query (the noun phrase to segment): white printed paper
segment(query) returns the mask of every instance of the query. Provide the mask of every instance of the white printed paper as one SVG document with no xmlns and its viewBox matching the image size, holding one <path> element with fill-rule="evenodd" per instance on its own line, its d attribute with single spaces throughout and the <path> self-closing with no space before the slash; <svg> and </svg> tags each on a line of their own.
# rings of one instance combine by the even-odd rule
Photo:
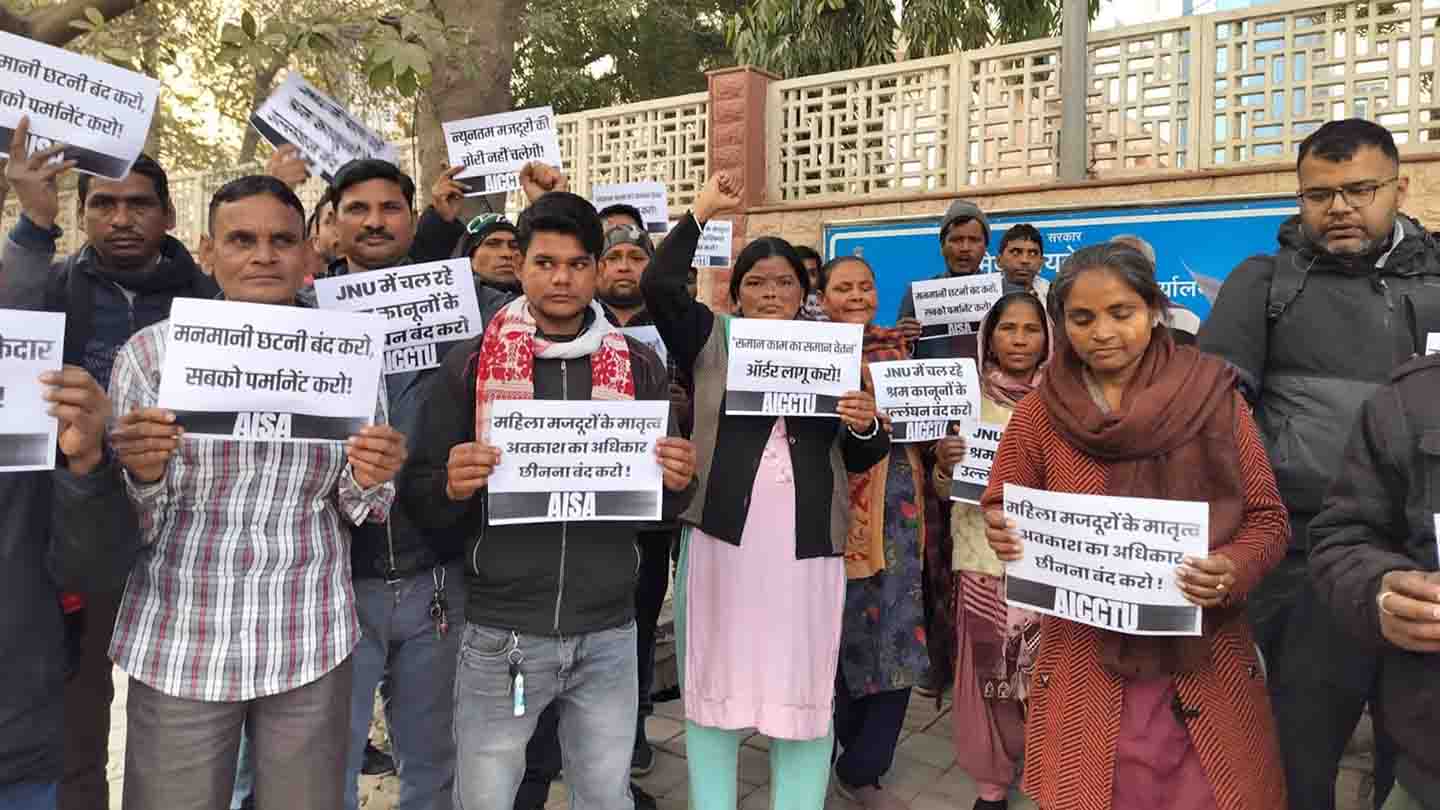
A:
<svg viewBox="0 0 1440 810">
<path fill-rule="evenodd" d="M 971 422 L 978 418 L 980 409 L 979 386 L 975 360 L 970 358 L 941 359 L 875 362 L 869 365 L 878 408 L 890 416 L 893 425 L 892 442 L 932 441 L 943 436 L 947 421 Z"/>
<path fill-rule="evenodd" d="M 314 87 L 298 73 L 292 71 L 286 79 L 251 116 L 251 123 L 269 143 L 277 147 L 288 144 L 298 147 L 312 173 L 330 181 L 338 169 L 352 160 L 372 158 L 398 163 L 399 155 L 394 147 L 352 115 L 337 102 Z"/>
<path fill-rule="evenodd" d="M 480 335 L 481 319 L 473 279 L 468 261 L 461 258 L 380 270 L 375 270 L 316 280 L 315 288 L 321 309 L 379 314 L 387 319 L 384 345 L 384 369 L 387 374 L 438 367 L 443 360 L 442 346 Z"/>
<path fill-rule="evenodd" d="M 1425 352 L 1426 356 L 1432 355 L 1440 352 L 1440 333 L 1427 333 L 1426 348 Z"/>
<path fill-rule="evenodd" d="M 554 122 L 555 116 L 550 105 L 447 122 L 442 125 L 450 165 L 466 167 L 455 178 L 470 188 L 470 196 L 519 190 L 519 171 L 526 163 L 537 161 L 556 167 L 562 166 L 562 158 Z"/>
<path fill-rule="evenodd" d="M 954 467 L 950 496 L 951 500 L 979 505 L 981 497 L 988 486 L 991 471 L 1004 430 L 1004 426 L 977 421 L 965 431 L 966 450 L 964 458 Z"/>
<path fill-rule="evenodd" d="M 669 412 L 668 400 L 615 401 L 499 400 L 493 403 L 488 442 L 501 450 L 501 459 L 487 483 L 489 524 L 495 525 L 565 521 L 659 520 L 661 516 L 663 475 L 654 451 L 658 440 L 666 435 Z"/>
<path fill-rule="evenodd" d="M 346 439 L 374 420 L 381 375 L 385 320 L 377 315 L 178 297 L 173 304 L 157 406 L 174 411 L 186 437 L 207 437 L 257 441 L 321 441 Z"/>
<path fill-rule="evenodd" d="M 992 273 L 912 282 L 911 291 L 916 317 L 922 325 L 921 340 L 934 339 L 975 333 L 988 312 L 1003 294 L 1003 274 Z"/>
<path fill-rule="evenodd" d="M 624 327 L 620 329 L 622 333 L 649 347 L 657 353 L 662 364 L 668 368 L 668 352 L 663 341 L 660 336 L 657 328 L 652 325 L 647 326 Z"/>
<path fill-rule="evenodd" d="M 65 314 L 22 310 L 0 309 L 0 472 L 54 469 L 56 458 L 57 420 L 48 414 L 50 404 L 44 400 L 45 387 L 38 380 L 42 373 L 60 370 L 63 364 Z"/>
<path fill-rule="evenodd" d="M 1135 635 L 1201 635 L 1201 609 L 1187 601 L 1176 583 L 1176 569 L 1186 556 L 1207 557 L 1209 540 L 1209 516 L 1207 503 L 1048 492 L 1008 484 L 1004 485 L 1005 515 L 1016 523 L 1023 542 L 1023 559 L 1007 564 L 1007 603 L 1112 631 Z"/>
<path fill-rule="evenodd" d="M 732 261 L 734 226 L 731 220 L 712 220 L 706 224 L 699 241 L 693 260 L 693 266 L 700 268 L 721 268 L 730 266 Z"/>
<path fill-rule="evenodd" d="M 4 160 L 21 116 L 30 116 L 28 155 L 60 143 L 65 145 L 63 160 L 75 160 L 77 171 L 113 179 L 123 179 L 143 149 L 157 105 L 159 80 L 10 33 L 0 33 L 0 161 Z"/>
<path fill-rule="evenodd" d="M 651 182 L 597 185 L 592 188 L 590 200 L 598 211 L 614 204 L 626 204 L 634 207 L 642 213 L 646 231 L 652 234 L 666 234 L 669 216 L 667 189 L 663 183 Z"/>
<path fill-rule="evenodd" d="M 728 320 L 729 352 L 727 374 L 726 413 L 734 415 L 836 416 L 838 402 L 843 393 L 859 390 L 863 335 L 863 326 L 856 324 L 732 318 Z"/>
</svg>

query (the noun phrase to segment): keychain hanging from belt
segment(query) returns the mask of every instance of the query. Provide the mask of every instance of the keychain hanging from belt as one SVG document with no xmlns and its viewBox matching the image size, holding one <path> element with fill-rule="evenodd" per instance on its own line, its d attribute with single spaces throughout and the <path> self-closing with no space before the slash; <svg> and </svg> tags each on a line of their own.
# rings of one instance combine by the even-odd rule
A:
<svg viewBox="0 0 1440 810">
<path fill-rule="evenodd" d="M 445 592 L 446 574 L 446 568 L 437 565 L 432 570 L 432 579 L 434 586 L 429 612 L 435 627 L 437 640 L 442 639 L 447 634 L 449 629 L 447 600 Z"/>
</svg>

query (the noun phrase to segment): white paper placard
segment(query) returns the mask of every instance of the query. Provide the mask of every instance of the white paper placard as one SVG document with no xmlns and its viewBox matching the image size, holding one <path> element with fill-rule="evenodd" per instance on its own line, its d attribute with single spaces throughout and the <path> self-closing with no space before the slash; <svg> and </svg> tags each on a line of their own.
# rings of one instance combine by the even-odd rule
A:
<svg viewBox="0 0 1440 810">
<path fill-rule="evenodd" d="M 563 165 L 556 131 L 553 124 L 555 118 L 552 107 L 545 106 L 445 122 L 442 126 L 450 165 L 465 167 L 455 178 L 470 189 L 469 196 L 519 190 L 519 171 L 527 162 L 538 161 L 557 168 Z"/>
<path fill-rule="evenodd" d="M 1017 523 L 1024 549 L 1022 560 L 1006 564 L 1007 603 L 1112 631 L 1135 635 L 1201 635 L 1202 610 L 1185 599 L 1176 582 L 1176 570 L 1185 556 L 1208 557 L 1209 515 L 1207 503 L 1049 492 L 1008 484 L 1004 486 L 1005 516 Z"/>
<path fill-rule="evenodd" d="M 876 362 L 869 364 L 878 408 L 889 415 L 893 425 L 892 442 L 932 441 L 943 436 L 946 423 L 953 421 L 973 422 L 978 418 L 980 409 L 979 386 L 975 360 L 970 358 L 938 359 Z"/>
<path fill-rule="evenodd" d="M 590 199 L 597 210 L 602 210 L 612 204 L 626 204 L 634 207 L 642 213 L 646 231 L 652 234 L 666 234 L 669 214 L 667 188 L 662 182 L 643 182 L 619 184 L 597 185 L 592 188 Z"/>
<path fill-rule="evenodd" d="M 668 368 L 668 351 L 655 325 L 624 327 L 620 329 L 622 333 L 635 339 L 655 351 L 659 357 L 662 364 Z"/>
<path fill-rule="evenodd" d="M 341 166 L 355 159 L 376 158 L 398 164 L 398 153 L 394 147 L 352 115 L 336 101 L 314 87 L 298 73 L 292 71 L 285 80 L 251 116 L 251 123 L 268 142 L 277 147 L 288 144 L 297 146 L 311 171 L 329 182 Z"/>
<path fill-rule="evenodd" d="M 655 451 L 656 442 L 666 435 L 670 403 L 664 400 L 616 401 L 499 400 L 493 403 L 488 442 L 501 450 L 501 459 L 487 483 L 488 520 L 491 525 L 569 521 L 657 520 L 661 518 L 663 476 Z"/>
<path fill-rule="evenodd" d="M 37 379 L 45 372 L 60 370 L 63 364 L 65 314 L 23 310 L 0 309 L 0 472 L 54 469 L 56 459 L 57 420 L 48 414 L 50 404 L 44 400 L 45 387 Z"/>
<path fill-rule="evenodd" d="M 729 350 L 727 374 L 726 413 L 733 415 L 835 416 L 840 396 L 847 392 L 859 390 L 863 335 L 863 327 L 858 324 L 732 318 L 728 320 Z"/>
<path fill-rule="evenodd" d="M 950 496 L 951 500 L 978 505 L 989 483 L 990 474 L 1004 430 L 1004 426 L 977 421 L 965 431 L 966 452 L 963 460 L 954 467 Z"/>
<path fill-rule="evenodd" d="M 60 143 L 66 146 L 63 159 L 77 161 L 77 171 L 113 179 L 123 179 L 143 149 L 157 105 L 160 83 L 156 79 L 20 36 L 0 32 L 0 163 L 8 157 L 8 148 L 22 115 L 31 118 L 27 155 Z"/>
<path fill-rule="evenodd" d="M 731 220 L 713 220 L 706 224 L 699 241 L 692 263 L 696 268 L 721 268 L 730 266 L 732 262 L 734 225 Z"/>
<path fill-rule="evenodd" d="M 384 344 L 384 369 L 387 374 L 438 367 L 443 360 L 441 347 L 481 334 L 481 319 L 473 278 L 468 262 L 461 258 L 380 270 L 375 270 L 316 280 L 315 288 L 321 309 L 379 314 L 387 320 Z"/>
<path fill-rule="evenodd" d="M 1003 294 L 1003 274 L 990 273 L 912 282 L 911 291 L 916 317 L 922 325 L 921 340 L 926 340 L 975 333 L 986 315 Z"/>
<path fill-rule="evenodd" d="M 342 441 L 373 421 L 381 378 L 385 320 L 377 315 L 178 297 L 173 304 L 157 406 L 174 411 L 187 436 L 272 441 Z"/>
<path fill-rule="evenodd" d="M 1425 352 L 1427 356 L 1438 353 L 1440 353 L 1440 333 L 1433 333 L 1427 333 L 1426 348 Z"/>
</svg>

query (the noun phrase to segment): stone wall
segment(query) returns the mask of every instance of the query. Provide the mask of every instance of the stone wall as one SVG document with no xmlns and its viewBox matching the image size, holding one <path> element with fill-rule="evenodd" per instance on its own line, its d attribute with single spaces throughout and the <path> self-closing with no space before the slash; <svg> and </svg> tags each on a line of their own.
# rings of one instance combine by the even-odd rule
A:
<svg viewBox="0 0 1440 810">
<path fill-rule="evenodd" d="M 1240 195 L 1293 193 L 1296 188 L 1295 172 L 1290 164 L 1271 164 L 1262 167 L 1206 172 L 1168 172 L 1068 185 L 1048 184 L 990 190 L 978 189 L 967 195 L 986 211 L 1097 205 L 1111 203 L 1142 203 L 1184 199 L 1228 198 Z M 906 197 L 878 198 L 862 202 L 833 202 L 776 206 L 751 206 L 744 216 L 736 217 L 737 242 L 741 244 L 762 236 L 778 236 L 794 243 L 820 247 L 823 229 L 827 222 L 909 216 L 936 216 L 942 214 L 954 196 L 929 194 Z M 1401 174 L 1409 177 L 1409 198 L 1403 209 L 1433 230 L 1440 230 L 1440 156 L 1420 155 L 1404 158 Z M 702 280 L 702 300 L 721 310 L 728 304 L 729 270 L 708 270 Z"/>
</svg>

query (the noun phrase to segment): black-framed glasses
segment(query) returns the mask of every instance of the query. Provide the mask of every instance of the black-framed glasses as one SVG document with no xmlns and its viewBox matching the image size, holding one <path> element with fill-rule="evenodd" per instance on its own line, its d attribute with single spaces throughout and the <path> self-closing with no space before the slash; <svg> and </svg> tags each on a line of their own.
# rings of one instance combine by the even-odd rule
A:
<svg viewBox="0 0 1440 810">
<path fill-rule="evenodd" d="M 487 213 L 475 217 L 470 220 L 466 227 L 467 233 L 474 234 L 479 232 L 495 224 L 510 224 L 509 220 L 504 214 L 496 213 Z"/>
<path fill-rule="evenodd" d="M 1341 195 L 1347 206 L 1358 209 L 1366 207 L 1374 202 L 1379 189 L 1399 181 L 1397 176 L 1381 181 L 1367 181 L 1348 184 L 1338 188 L 1313 188 L 1300 191 L 1296 195 L 1305 205 L 1328 210 L 1333 204 L 1336 194 Z"/>
</svg>

